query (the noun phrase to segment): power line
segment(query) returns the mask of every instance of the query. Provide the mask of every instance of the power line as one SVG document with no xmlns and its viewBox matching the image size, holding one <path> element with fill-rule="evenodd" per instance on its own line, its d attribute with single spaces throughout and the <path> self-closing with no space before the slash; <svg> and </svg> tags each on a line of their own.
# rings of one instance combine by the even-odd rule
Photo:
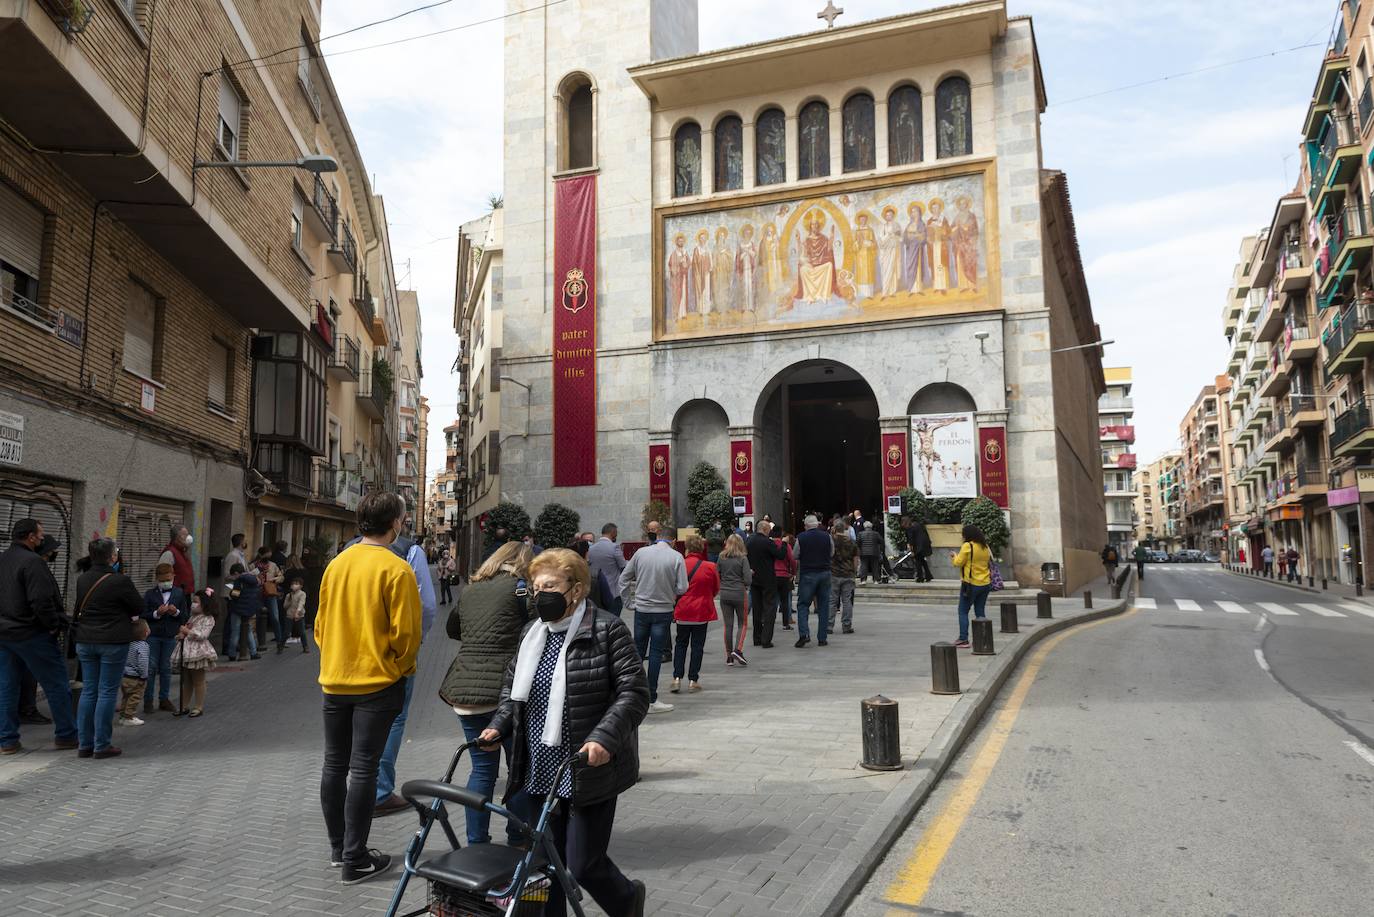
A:
<svg viewBox="0 0 1374 917">
<path fill-rule="evenodd" d="M 325 41 L 398 20 L 420 12 L 450 3 L 453 0 L 438 0 L 425 5 L 407 10 L 389 17 L 362 24 L 349 29 L 326 36 L 322 36 L 314 43 L 318 45 Z M 270 59 L 282 54 L 307 48 L 306 43 L 300 43 L 280 49 L 269 54 L 243 60 L 227 65 L 227 69 L 234 69 L 240 66 Z"/>
</svg>

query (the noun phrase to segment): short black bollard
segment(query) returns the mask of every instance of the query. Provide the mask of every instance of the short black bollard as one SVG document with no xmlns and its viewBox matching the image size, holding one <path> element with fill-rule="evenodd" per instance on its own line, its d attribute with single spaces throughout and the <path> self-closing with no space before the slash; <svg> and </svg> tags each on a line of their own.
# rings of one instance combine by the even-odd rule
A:
<svg viewBox="0 0 1374 917">
<path fill-rule="evenodd" d="M 1363 585 L 1361 581 L 1357 580 L 1355 584 L 1355 593 L 1357 597 L 1363 597 Z"/>
<path fill-rule="evenodd" d="M 1084 590 L 1083 599 L 1085 609 L 1092 609 L 1093 607 L 1092 592 Z"/>
<path fill-rule="evenodd" d="M 972 628 L 972 655 L 995 655 L 992 621 L 987 618 L 976 618 L 971 622 Z"/>
<path fill-rule="evenodd" d="M 1001 609 L 1001 631 L 1004 633 L 1019 633 L 1019 621 L 1016 603 L 1002 603 L 1000 607 Z"/>
<path fill-rule="evenodd" d="M 1042 619 L 1048 619 L 1052 618 L 1052 600 L 1050 595 L 1046 592 L 1037 593 L 1037 618 Z"/>
<path fill-rule="evenodd" d="M 1309 588 L 1314 587 L 1314 577 L 1310 575 L 1306 578 L 1308 579 L 1308 584 Z"/>
<path fill-rule="evenodd" d="M 1328 589 L 1328 582 L 1326 578 L 1323 578 L 1321 582 L 1322 582 L 1322 590 L 1325 591 Z"/>
<path fill-rule="evenodd" d="M 861 701 L 862 755 L 861 766 L 870 770 L 888 771 L 901 769 L 899 734 L 898 703 L 882 695 L 878 695 Z"/>
<path fill-rule="evenodd" d="M 939 642 L 931 645 L 932 679 L 931 694 L 949 695 L 962 693 L 960 689 L 957 658 L 957 649 L 952 643 Z"/>
<path fill-rule="evenodd" d="M 1111 597 L 1114 599 L 1119 599 L 1121 594 L 1121 586 L 1118 582 L 1114 581 L 1111 584 Z"/>
</svg>

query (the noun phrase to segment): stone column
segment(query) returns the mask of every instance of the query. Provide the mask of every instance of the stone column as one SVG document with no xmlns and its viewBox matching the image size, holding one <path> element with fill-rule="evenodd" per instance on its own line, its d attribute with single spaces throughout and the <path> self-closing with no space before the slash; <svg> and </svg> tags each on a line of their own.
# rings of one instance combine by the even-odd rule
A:
<svg viewBox="0 0 1374 917">
<path fill-rule="evenodd" d="M 840 176 L 843 172 L 843 133 L 842 112 L 841 108 L 829 108 L 829 122 L 830 176 Z"/>
<path fill-rule="evenodd" d="M 799 172 L 798 141 L 799 133 L 797 115 L 793 114 L 785 114 L 785 150 L 784 157 L 785 161 L 786 183 L 796 182 Z"/>
<path fill-rule="evenodd" d="M 714 191 L 714 131 L 703 129 L 701 135 L 701 193 L 706 196 Z"/>
<path fill-rule="evenodd" d="M 725 461 L 727 490 L 733 498 L 734 490 L 731 484 L 735 459 L 734 442 L 745 441 L 751 443 L 749 476 L 750 502 L 749 513 L 742 518 L 757 520 L 767 513 L 778 520 L 781 507 L 781 482 L 767 482 L 766 488 L 770 491 L 776 487 L 777 495 L 775 502 L 762 488 L 758 466 L 762 457 L 762 444 L 760 432 L 755 426 L 728 426 L 727 435 L 731 447 Z"/>
<path fill-rule="evenodd" d="M 877 169 L 886 169 L 889 165 L 888 132 L 887 128 L 888 120 L 888 103 L 886 97 L 874 99 L 875 165 Z"/>
<path fill-rule="evenodd" d="M 753 121 L 745 121 L 742 126 L 742 188 L 747 189 L 755 186 L 756 177 L 755 127 Z"/>
</svg>

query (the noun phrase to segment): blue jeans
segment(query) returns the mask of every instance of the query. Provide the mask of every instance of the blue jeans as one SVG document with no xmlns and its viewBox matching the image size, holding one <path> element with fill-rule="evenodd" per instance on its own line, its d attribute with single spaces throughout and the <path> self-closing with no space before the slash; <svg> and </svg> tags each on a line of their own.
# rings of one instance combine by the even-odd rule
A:
<svg viewBox="0 0 1374 917">
<path fill-rule="evenodd" d="M 658 684 L 663 655 L 669 646 L 672 612 L 637 612 L 635 614 L 635 639 L 640 658 L 648 662 L 648 676 L 651 703 L 656 702 L 658 695 Z"/>
<path fill-rule="evenodd" d="M 391 796 L 396 786 L 395 765 L 402 742 L 407 716 L 416 678 L 412 676 L 403 679 L 405 683 L 404 699 L 400 712 L 393 721 L 379 764 L 376 794 L 376 800 L 379 805 Z"/>
<path fill-rule="evenodd" d="M 26 668 L 43 687 L 54 722 L 55 738 L 61 742 L 77 738 L 77 729 L 72 707 L 67 667 L 53 635 L 44 633 L 20 641 L 0 641 L 0 747 L 10 748 L 19 744 L 20 732 L 18 712 L 22 671 Z"/>
<path fill-rule="evenodd" d="M 237 659 L 239 651 L 240 628 L 244 627 L 247 631 L 247 640 L 250 656 L 258 655 L 254 622 L 253 618 L 230 612 L 228 616 L 226 627 L 228 634 L 228 647 L 230 659 Z"/>
<path fill-rule="evenodd" d="M 981 586 L 976 586 L 965 584 L 961 586 L 958 610 L 959 622 L 959 640 L 964 641 L 968 639 L 969 633 L 969 611 L 972 607 L 976 618 L 985 618 L 985 608 L 988 596 L 992 590 L 991 583 Z"/>
<path fill-rule="evenodd" d="M 473 747 L 468 751 L 471 767 L 466 789 L 494 797 L 502 754 L 501 750 L 485 751 Z M 465 808 L 467 838 L 469 845 L 490 843 L 490 811 Z M 489 713 L 458 715 L 466 741 L 473 741 L 489 726 L 495 711 Z M 528 798 L 522 787 L 512 795 L 508 808 L 524 820 L 529 821 Z M 512 846 L 522 843 L 523 839 L 507 821 L 507 843 Z M 508 767 L 514 740 L 513 736 L 507 736 L 503 742 Z"/>
<path fill-rule="evenodd" d="M 267 615 L 277 645 L 284 645 L 291 634 L 292 627 L 284 605 L 277 596 L 263 598 L 263 600 Z"/>
<path fill-rule="evenodd" d="M 171 685 L 171 661 L 172 653 L 177 641 L 174 637 L 148 636 L 147 641 L 149 648 L 149 674 L 148 679 L 150 687 L 156 680 L 158 686 L 157 699 L 169 701 Z"/>
<path fill-rule="evenodd" d="M 129 644 L 109 644 L 77 643 L 76 651 L 82 667 L 83 685 L 77 713 L 78 741 L 80 748 L 102 751 L 111 745 L 113 722 L 124 669 L 128 656 Z"/>
<path fill-rule="evenodd" d="M 797 595 L 796 618 L 799 638 L 809 639 L 810 635 L 808 617 L 813 599 L 816 605 L 817 631 L 817 641 L 826 641 L 828 634 L 829 612 L 831 585 L 831 574 L 827 571 L 809 571 L 800 573 Z"/>
</svg>

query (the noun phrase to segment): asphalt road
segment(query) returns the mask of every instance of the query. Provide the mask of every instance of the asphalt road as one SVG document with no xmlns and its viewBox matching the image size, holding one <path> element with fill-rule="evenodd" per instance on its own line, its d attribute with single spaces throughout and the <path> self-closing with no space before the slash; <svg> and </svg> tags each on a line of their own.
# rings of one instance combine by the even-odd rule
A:
<svg viewBox="0 0 1374 917">
<path fill-rule="evenodd" d="M 1149 566 L 1133 614 L 1067 631 L 1061 643 L 1033 652 L 1004 688 L 998 703 L 848 912 L 853 917 L 912 914 L 1007 915 L 1358 915 L 1374 913 L 1374 728 L 1374 607 L 1228 575 L 1212 565 Z"/>
</svg>

